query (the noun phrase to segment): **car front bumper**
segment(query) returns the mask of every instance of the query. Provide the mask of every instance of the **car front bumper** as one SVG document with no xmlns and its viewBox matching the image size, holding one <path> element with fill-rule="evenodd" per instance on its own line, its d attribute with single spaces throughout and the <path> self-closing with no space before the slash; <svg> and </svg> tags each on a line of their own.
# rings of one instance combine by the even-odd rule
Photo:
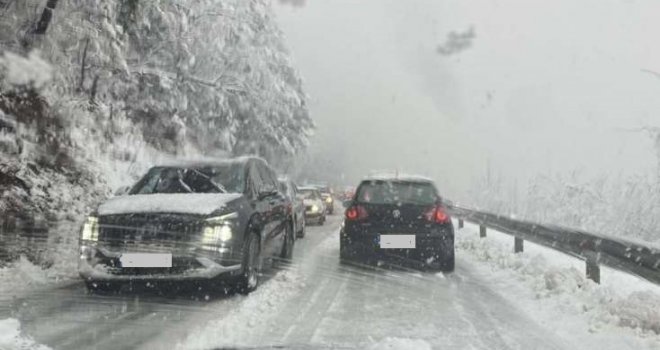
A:
<svg viewBox="0 0 660 350">
<path fill-rule="evenodd" d="M 309 211 L 305 212 L 305 219 L 319 219 L 326 213 L 323 211 L 318 211 L 314 212 Z"/>
<path fill-rule="evenodd" d="M 91 281 L 125 282 L 136 281 L 179 281 L 208 280 L 224 276 L 234 276 L 240 274 L 241 270 L 240 258 L 222 258 L 216 254 L 183 254 L 175 252 L 172 255 L 172 267 L 129 267 L 131 268 L 121 267 L 120 256 L 126 252 L 97 245 L 84 245 L 80 246 L 80 255 L 78 265 L 78 272 L 83 279 Z"/>
</svg>

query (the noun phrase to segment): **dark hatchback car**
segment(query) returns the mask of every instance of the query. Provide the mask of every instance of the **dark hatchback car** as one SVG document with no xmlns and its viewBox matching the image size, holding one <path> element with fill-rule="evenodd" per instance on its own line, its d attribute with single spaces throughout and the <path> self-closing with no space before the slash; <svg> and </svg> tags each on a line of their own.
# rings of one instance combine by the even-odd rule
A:
<svg viewBox="0 0 660 350">
<path fill-rule="evenodd" d="M 255 156 L 225 160 L 182 163 L 151 168 L 145 176 L 131 188 L 127 195 L 114 197 L 101 204 L 96 211 L 86 219 L 81 233 L 79 273 L 90 290 L 117 290 L 125 283 L 149 283 L 165 281 L 214 281 L 229 282 L 245 294 L 257 288 L 263 259 L 268 257 L 291 258 L 294 242 L 293 223 L 287 200 L 279 191 L 279 184 L 275 173 L 264 160 Z"/>
<path fill-rule="evenodd" d="M 342 261 L 351 260 L 374 261 L 381 260 L 403 266 L 443 271 L 454 271 L 454 228 L 435 186 L 432 181 L 421 177 L 380 176 L 369 178 L 361 182 L 353 199 L 344 203 L 346 207 L 344 224 L 340 232 L 340 257 Z"/>
</svg>

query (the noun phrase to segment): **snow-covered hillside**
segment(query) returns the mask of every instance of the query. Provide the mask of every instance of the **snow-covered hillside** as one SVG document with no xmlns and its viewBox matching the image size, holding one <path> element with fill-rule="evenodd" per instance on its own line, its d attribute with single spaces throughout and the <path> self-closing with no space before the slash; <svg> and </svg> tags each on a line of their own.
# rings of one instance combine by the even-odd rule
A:
<svg viewBox="0 0 660 350">
<path fill-rule="evenodd" d="M 294 152 L 305 147 L 313 126 L 307 110 L 301 79 L 292 65 L 281 34 L 266 0 L 171 0 L 167 1 L 109 0 L 80 0 L 62 1 L 27 0 L 0 3 L 0 219 L 6 230 L 19 230 L 61 220 L 78 221 L 91 206 L 109 195 L 114 188 L 132 181 L 149 165 L 163 158 L 177 156 L 256 153 L 282 166 Z"/>
</svg>

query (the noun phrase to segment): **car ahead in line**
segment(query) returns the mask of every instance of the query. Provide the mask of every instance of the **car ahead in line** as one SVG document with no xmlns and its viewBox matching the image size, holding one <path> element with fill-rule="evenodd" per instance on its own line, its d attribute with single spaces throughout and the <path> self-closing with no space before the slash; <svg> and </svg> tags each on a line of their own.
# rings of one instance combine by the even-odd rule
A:
<svg viewBox="0 0 660 350">
<path fill-rule="evenodd" d="M 314 222 L 319 225 L 323 225 L 326 220 L 326 212 L 325 203 L 320 193 L 316 187 L 299 187 L 298 190 L 300 195 L 303 200 L 305 207 L 305 219 L 307 224 Z"/>
<path fill-rule="evenodd" d="M 229 282 L 244 294 L 257 289 L 262 260 L 272 257 L 290 258 L 294 245 L 293 219 L 288 210 L 290 204 L 281 192 L 275 173 L 262 158 L 243 157 L 232 159 L 189 162 L 153 167 L 124 195 L 112 198 L 103 203 L 86 220 L 81 231 L 79 273 L 90 290 L 118 290 L 124 283 L 147 283 L 165 281 L 208 281 Z"/>
<path fill-rule="evenodd" d="M 314 185 L 310 186 L 318 189 L 321 195 L 325 205 L 326 209 L 326 213 L 330 215 L 334 214 L 334 203 L 335 205 L 334 196 L 334 192 L 330 186 L 323 184 L 319 184 L 318 185 Z"/>
<path fill-rule="evenodd" d="M 345 186 L 342 190 L 341 189 L 337 198 L 342 202 L 344 202 L 352 199 L 355 194 L 356 187 L 352 186 Z"/>
<path fill-rule="evenodd" d="M 453 271 L 455 258 L 454 251 L 454 228 L 451 220 L 433 182 L 426 178 L 415 176 L 375 176 L 362 180 L 353 199 L 344 203 L 346 208 L 344 223 L 340 231 L 340 259 L 344 261 L 348 260 L 385 261 L 432 270 Z"/>
<path fill-rule="evenodd" d="M 285 195 L 292 205 L 291 210 L 291 214 L 293 218 L 294 228 L 294 232 L 296 232 L 296 237 L 303 238 L 305 235 L 306 228 L 305 223 L 305 205 L 303 199 L 298 194 L 298 190 L 296 184 L 288 178 L 280 178 L 279 181 L 282 193 Z"/>
</svg>

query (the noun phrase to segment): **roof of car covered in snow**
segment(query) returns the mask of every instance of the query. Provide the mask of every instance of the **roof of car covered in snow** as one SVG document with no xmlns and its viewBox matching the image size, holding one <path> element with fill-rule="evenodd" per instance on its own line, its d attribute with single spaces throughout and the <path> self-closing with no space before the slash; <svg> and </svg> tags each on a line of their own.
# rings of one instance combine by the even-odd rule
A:
<svg viewBox="0 0 660 350">
<path fill-rule="evenodd" d="M 317 187 L 313 186 L 302 186 L 297 188 L 299 192 L 300 191 L 319 191 L 319 189 Z"/>
<path fill-rule="evenodd" d="M 187 167 L 191 168 L 213 166 L 218 166 L 230 164 L 244 164 L 251 160 L 260 160 L 268 164 L 263 158 L 256 156 L 240 156 L 242 157 L 226 158 L 200 157 L 185 159 L 173 159 L 162 162 L 156 165 L 158 167 Z"/>
<path fill-rule="evenodd" d="M 372 174 L 365 177 L 362 181 L 401 181 L 422 182 L 433 182 L 432 179 L 422 175 L 408 174 L 386 173 L 380 173 L 378 174 Z"/>
</svg>

